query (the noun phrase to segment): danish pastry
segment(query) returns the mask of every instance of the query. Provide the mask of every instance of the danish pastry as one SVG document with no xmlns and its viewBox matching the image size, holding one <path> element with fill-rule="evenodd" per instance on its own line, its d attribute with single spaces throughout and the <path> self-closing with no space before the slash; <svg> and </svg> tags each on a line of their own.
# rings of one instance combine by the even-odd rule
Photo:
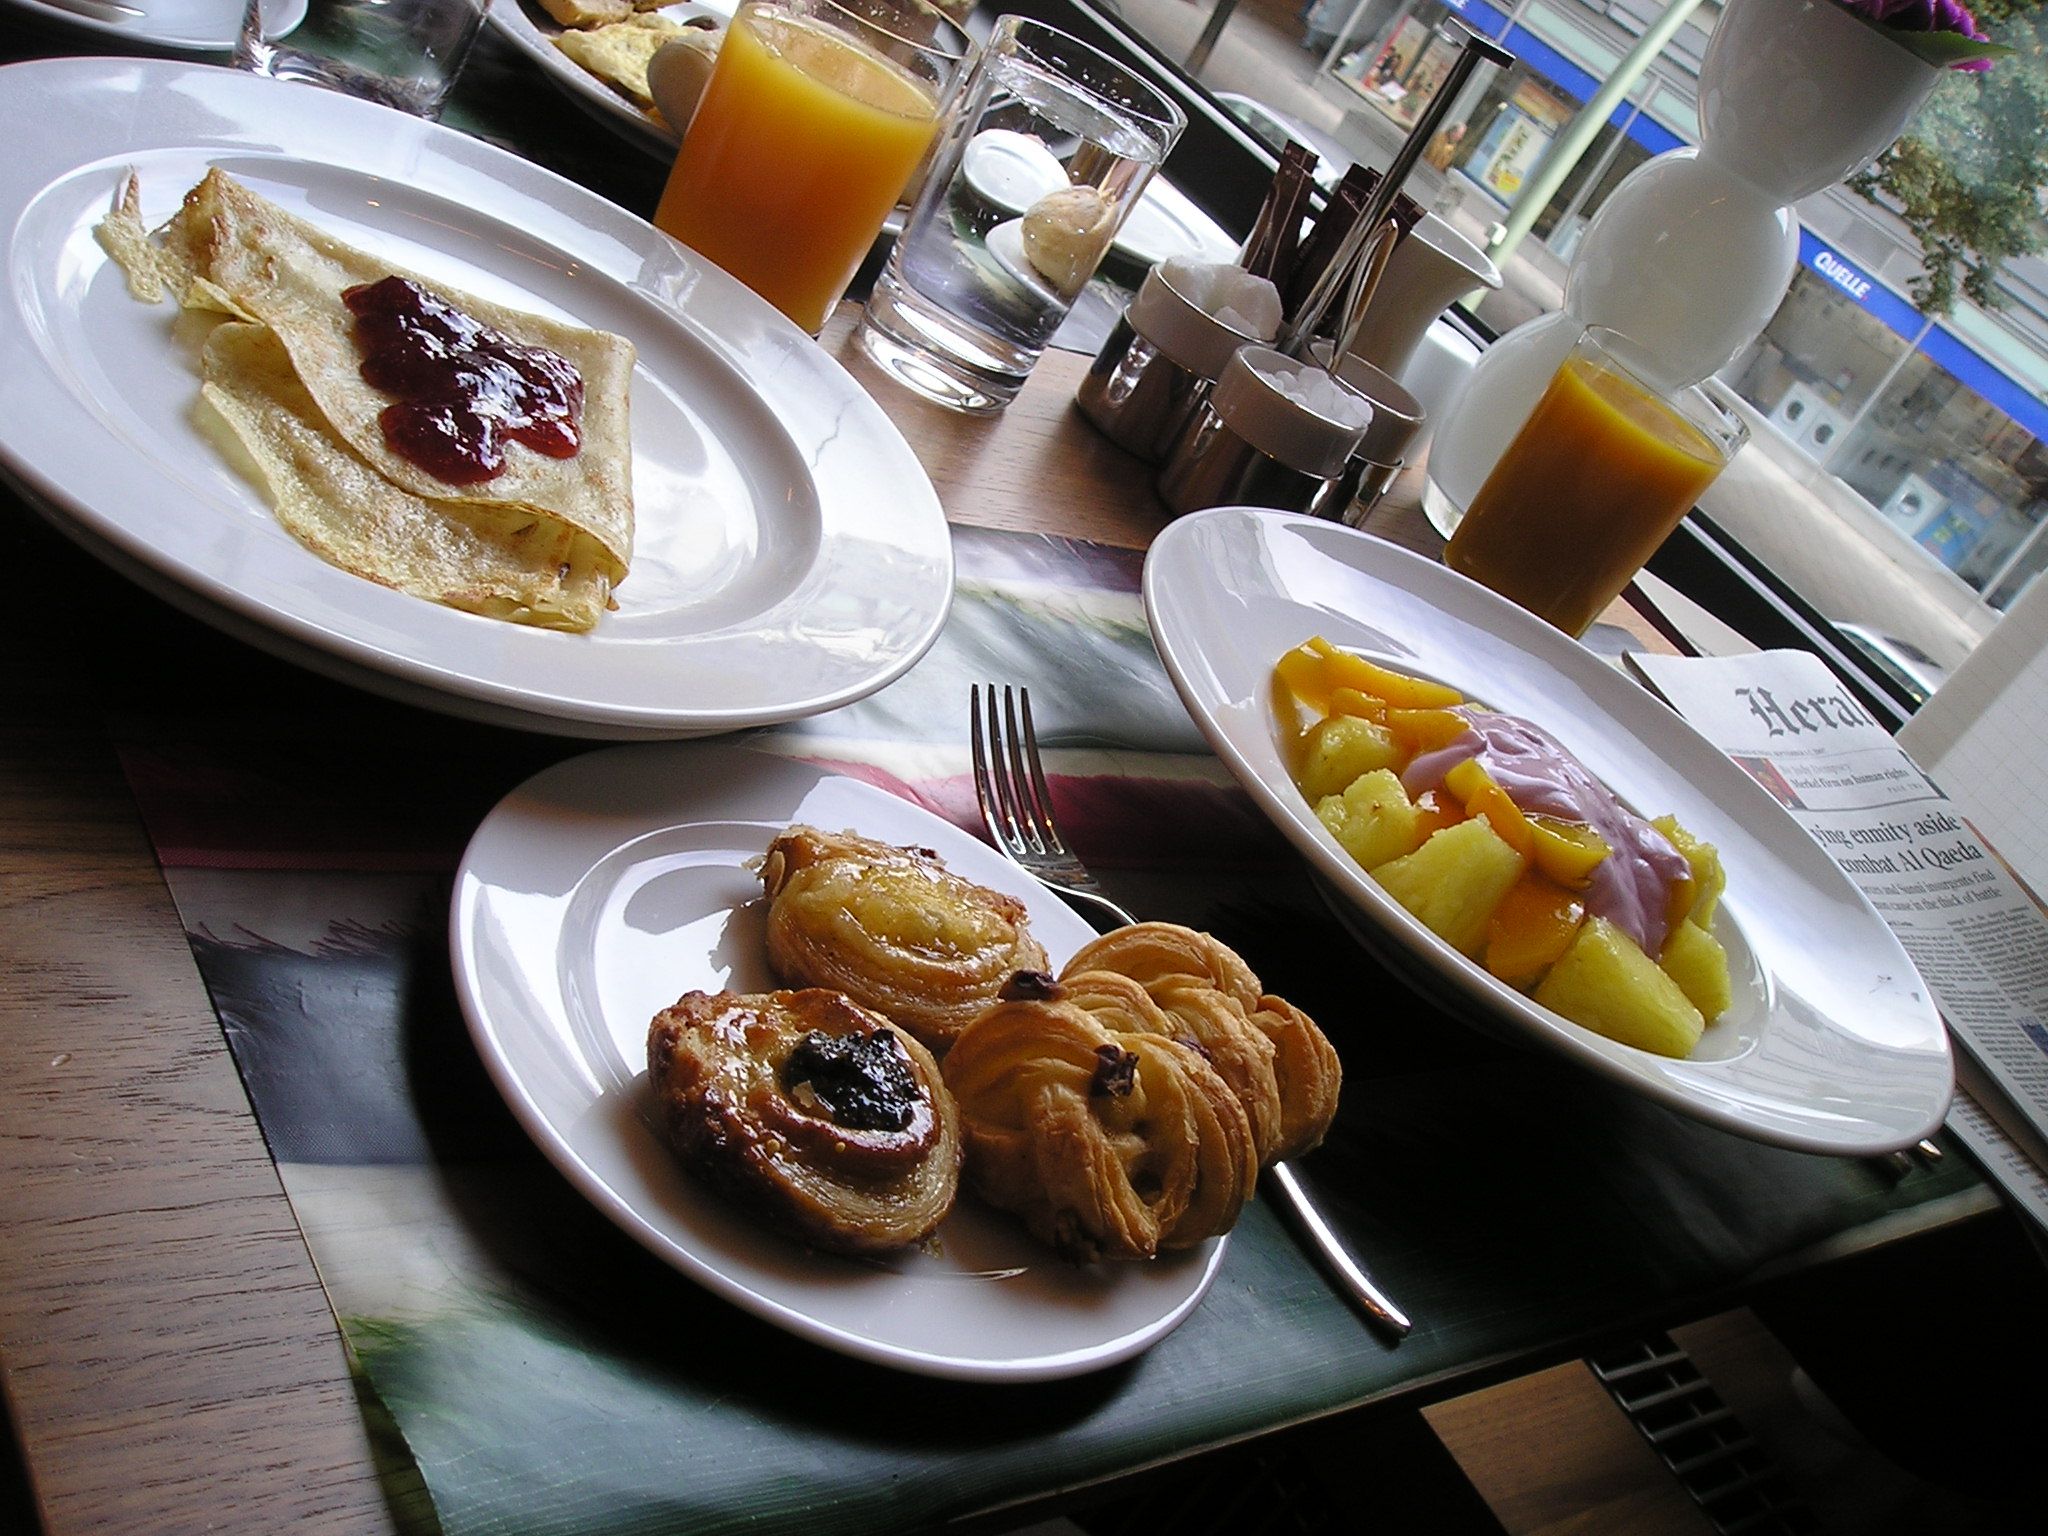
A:
<svg viewBox="0 0 2048 1536">
<path fill-rule="evenodd" d="M 937 1228 L 957 1194 L 962 1147 L 958 1110 L 929 1051 L 889 1021 L 833 992 L 814 989 L 756 994 L 689 992 L 649 1024 L 648 1057 L 659 1130 L 687 1166 L 739 1203 L 808 1245 L 844 1253 L 884 1252 L 921 1242 Z"/>
<path fill-rule="evenodd" d="M 1306 1152 L 1321 1142 L 1334 1116 L 1341 1086 L 1341 1064 L 1334 1048 L 1305 1012 L 1266 992 L 1244 959 L 1212 936 L 1174 924 L 1141 923 L 1113 931 L 1087 944 L 1071 959 L 1061 978 L 1064 985 L 1100 991 L 1103 984 L 1087 973 L 1107 971 L 1129 978 L 1141 987 L 1167 1021 L 1165 1032 L 1198 1045 L 1240 1098 L 1252 1126 L 1262 1167 Z"/>
<path fill-rule="evenodd" d="M 934 852 L 798 825 L 770 844 L 761 872 L 768 898 L 767 941 L 770 963 L 785 985 L 827 987 L 884 1014 L 936 1052 L 944 1052 L 962 1029 L 993 1001 L 1014 971 L 1046 969 L 1046 953 L 1028 931 L 1026 907 L 1015 898 L 974 884 L 948 871 Z"/>
<path fill-rule="evenodd" d="M 1022 972 L 1005 987 L 1002 998 L 958 1037 L 946 1059 L 943 1072 L 962 1109 L 969 1183 L 987 1202 L 1020 1215 L 1033 1233 L 1074 1259 L 1143 1259 L 1196 1244 L 1231 1228 L 1255 1182 L 1257 1166 L 1250 1125 L 1237 1098 L 1199 1050 L 1164 1033 L 1113 1031 L 1045 973 Z"/>
</svg>

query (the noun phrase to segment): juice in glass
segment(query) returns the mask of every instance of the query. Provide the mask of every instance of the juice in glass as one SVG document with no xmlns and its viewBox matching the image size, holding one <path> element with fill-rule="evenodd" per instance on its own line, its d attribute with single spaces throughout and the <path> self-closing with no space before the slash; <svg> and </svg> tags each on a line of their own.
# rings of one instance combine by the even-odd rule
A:
<svg viewBox="0 0 2048 1536">
<path fill-rule="evenodd" d="M 939 105 L 957 57 L 927 72 L 914 58 L 902 63 L 859 34 L 859 19 L 826 2 L 807 5 L 748 3 L 734 18 L 655 215 L 655 224 L 746 283 L 804 329 L 816 334 L 854 275 L 934 136 Z"/>
<path fill-rule="evenodd" d="M 1747 435 L 1740 422 L 1718 410 L 1698 388 L 1667 394 L 1644 382 L 1615 355 L 1627 340 L 1595 329 L 1573 349 L 1475 497 L 1444 552 L 1445 563 L 1577 637 L 1621 592 L 1720 472 Z"/>
</svg>

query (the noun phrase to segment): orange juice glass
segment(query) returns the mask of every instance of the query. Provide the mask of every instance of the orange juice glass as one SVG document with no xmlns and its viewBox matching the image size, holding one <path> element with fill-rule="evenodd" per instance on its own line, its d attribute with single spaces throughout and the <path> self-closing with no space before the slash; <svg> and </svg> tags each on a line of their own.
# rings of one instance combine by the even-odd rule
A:
<svg viewBox="0 0 2048 1536">
<path fill-rule="evenodd" d="M 1444 552 L 1445 563 L 1577 637 L 1622 591 L 1748 438 L 1745 426 L 1700 388 L 1662 389 L 1647 380 L 1650 370 L 1627 337 L 1596 326 L 1577 343 L 1473 500 Z"/>
<path fill-rule="evenodd" d="M 962 32 L 924 0 L 747 0 L 732 22 L 655 214 L 656 225 L 743 281 L 811 334 L 817 332 L 855 274 L 932 141 L 942 108 L 971 46 Z"/>
</svg>

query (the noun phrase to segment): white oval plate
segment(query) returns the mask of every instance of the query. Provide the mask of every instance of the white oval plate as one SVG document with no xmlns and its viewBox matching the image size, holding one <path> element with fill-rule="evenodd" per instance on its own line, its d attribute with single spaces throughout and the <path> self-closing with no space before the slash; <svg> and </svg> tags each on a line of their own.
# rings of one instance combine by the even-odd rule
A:
<svg viewBox="0 0 2048 1536">
<path fill-rule="evenodd" d="M 1465 1016 L 1561 1053 L 1672 1108 L 1756 1140 L 1816 1152 L 1862 1156 L 1909 1146 L 1941 1125 L 1954 1085 L 1947 1034 L 1912 964 L 1886 925 L 1834 863 L 1763 789 L 1650 693 L 1553 628 L 1447 568 L 1339 524 L 1248 508 L 1217 508 L 1175 520 L 1150 547 L 1142 585 L 1153 637 L 1182 698 L 1212 745 L 1263 811 L 1306 857 L 1339 913 L 1366 944 Z M 1288 776 L 1271 687 L 1274 662 L 1316 633 L 1383 664 L 1450 683 L 1477 700 L 1544 725 L 1627 803 L 1652 816 L 1668 812 L 1718 848 L 1729 878 L 1715 930 L 1728 949 L 1738 997 L 1687 1061 L 1670 1060 L 1610 1040 L 1541 1008 L 1445 944 L 1381 890 L 1322 826 Z"/>
<path fill-rule="evenodd" d="M 46 0 L 5 0 L 6 5 L 39 19 L 82 29 L 145 51 L 162 50 L 175 53 L 225 54 L 235 49 L 246 7 L 243 0 L 121 0 L 124 5 L 143 14 L 130 16 L 110 6 L 104 16 L 89 13 L 95 8 L 85 0 L 75 10 Z M 282 37 L 298 26 L 306 14 L 307 0 L 288 0 L 273 21 L 273 35 Z"/>
<path fill-rule="evenodd" d="M 1136 1355 L 1165 1335 L 1199 1303 L 1221 1262 L 1223 1239 L 1147 1264 L 1071 1265 L 965 1193 L 939 1232 L 939 1250 L 862 1262 L 809 1252 L 742 1215 L 687 1176 L 644 1122 L 646 1032 L 652 1016 L 689 990 L 767 991 L 777 985 L 767 967 L 760 877 L 746 865 L 793 821 L 934 849 L 962 877 L 1017 895 L 1057 967 L 1094 934 L 1061 900 L 977 839 L 889 792 L 757 749 L 718 742 L 627 747 L 575 758 L 536 775 L 492 810 L 470 842 L 455 880 L 450 940 L 457 991 L 478 1050 L 516 1117 L 572 1185 L 647 1249 L 724 1298 L 801 1337 L 866 1360 L 936 1377 L 1019 1381 L 1078 1375 Z"/>
<path fill-rule="evenodd" d="M 534 63 L 581 108 L 657 158 L 672 159 L 680 145 L 679 132 L 650 116 L 634 101 L 563 54 L 552 40 L 566 30 L 534 0 L 494 0 L 485 19 L 503 38 Z M 729 20 L 737 8 L 736 0 L 689 0 L 663 8 L 660 13 L 680 22 L 698 14 Z"/>
<path fill-rule="evenodd" d="M 1113 242 L 1115 252 L 1148 266 L 1179 255 L 1210 263 L 1235 261 L 1240 243 L 1162 175 L 1154 174 Z M 995 207 L 1020 216 L 1045 193 L 1068 184 L 1067 172 L 1056 157 L 1033 135 L 1006 129 L 988 129 L 975 136 L 963 153 L 963 174 L 977 193 Z"/>
<path fill-rule="evenodd" d="M 875 402 L 808 337 L 737 282 L 616 206 L 520 159 L 448 129 L 332 92 L 174 61 L 76 58 L 0 68 L 0 261 L 0 465 L 79 542 L 232 633 L 360 685 L 492 723 L 597 737 L 689 736 L 793 719 L 862 698 L 912 666 L 934 639 L 951 605 L 953 558 L 941 507 L 918 460 Z M 617 608 L 586 636 L 549 632 L 468 615 L 359 579 L 315 557 L 280 528 L 265 501 L 194 425 L 199 322 L 135 300 L 91 233 L 133 165 L 153 224 L 213 165 L 340 238 L 493 301 L 619 332 L 639 349 L 632 383 L 636 548 Z"/>
<path fill-rule="evenodd" d="M 1205 263 L 1235 263 L 1242 245 L 1174 184 L 1155 174 L 1118 234 L 1113 248 L 1143 264 L 1154 265 L 1174 257 L 1187 257 Z"/>
</svg>

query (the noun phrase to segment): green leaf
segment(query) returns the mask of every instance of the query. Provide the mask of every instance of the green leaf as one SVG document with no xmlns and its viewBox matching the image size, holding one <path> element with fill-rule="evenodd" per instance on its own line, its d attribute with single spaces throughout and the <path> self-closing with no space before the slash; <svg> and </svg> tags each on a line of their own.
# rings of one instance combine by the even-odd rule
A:
<svg viewBox="0 0 2048 1536">
<path fill-rule="evenodd" d="M 1884 27 L 1885 35 L 1927 63 L 1940 67 L 1948 67 L 1967 62 L 1995 59 L 2011 55 L 2015 50 L 2008 46 L 1951 32 L 1910 31 Z"/>
</svg>

